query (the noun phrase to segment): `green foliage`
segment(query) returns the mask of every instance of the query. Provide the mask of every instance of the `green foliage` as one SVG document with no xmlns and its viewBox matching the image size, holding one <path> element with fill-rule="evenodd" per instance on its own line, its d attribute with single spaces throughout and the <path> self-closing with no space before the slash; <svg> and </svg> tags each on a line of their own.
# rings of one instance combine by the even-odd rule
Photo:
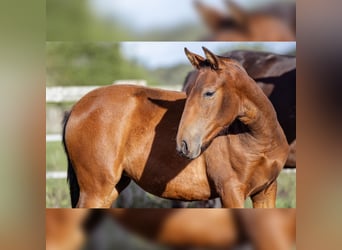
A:
<svg viewBox="0 0 342 250">
<path fill-rule="evenodd" d="M 48 42 L 46 45 L 46 51 L 47 57 L 46 62 L 47 86 L 56 85 L 60 86 L 77 85 L 103 85 L 112 84 L 113 81 L 121 79 L 149 79 L 148 75 L 145 69 L 135 63 L 125 59 L 121 53 L 119 43 L 104 43 L 106 42 L 96 43 Z"/>
<path fill-rule="evenodd" d="M 47 23 L 46 32 L 48 41 L 134 41 L 153 41 L 178 41 L 195 40 L 202 36 L 203 29 L 199 24 L 185 23 L 180 24 L 175 27 L 167 29 L 153 28 L 143 33 L 131 29 L 128 22 L 120 17 L 119 13 L 113 13 L 110 17 L 100 16 L 94 12 L 89 0 L 46 0 L 46 15 Z"/>
<path fill-rule="evenodd" d="M 114 41 L 125 40 L 130 40 L 130 36 L 119 21 L 115 19 L 111 20 L 106 20 L 105 18 L 96 16 L 92 10 L 88 0 L 46 0 L 47 34 L 47 41 L 99 41 L 110 40 Z"/>
<path fill-rule="evenodd" d="M 79 1 L 57 0 L 46 0 L 47 24 L 47 40 L 65 40 L 62 38 L 80 38 L 85 36 L 90 25 L 91 21 L 91 15 L 86 1 Z"/>
<path fill-rule="evenodd" d="M 185 78 L 190 71 L 193 70 L 192 66 L 189 64 L 179 64 L 174 66 L 163 68 L 159 68 L 152 70 L 151 70 L 150 74 L 154 76 L 158 81 L 157 84 L 176 85 L 182 85 L 184 82 Z"/>
<path fill-rule="evenodd" d="M 64 86 L 87 85 L 105 85 L 112 84 L 114 80 L 133 79 L 145 79 L 149 85 L 182 85 L 187 74 L 192 68 L 190 64 L 181 64 L 169 67 L 165 67 L 154 69 L 149 69 L 133 60 L 128 60 L 121 54 L 120 43 L 95 42 L 89 42 L 77 43 L 71 42 L 46 42 L 46 68 L 47 86 Z"/>
<path fill-rule="evenodd" d="M 62 142 L 48 142 L 50 143 L 46 143 L 46 167 L 47 171 L 66 171 L 67 169 L 67 161 L 62 144 Z"/>
<path fill-rule="evenodd" d="M 144 34 L 141 34 L 138 40 L 155 41 L 188 41 L 197 40 L 200 38 L 205 36 L 205 30 L 200 25 L 191 23 L 184 23 L 182 24 L 166 30 L 164 29 L 154 29 L 149 31 Z"/>
<path fill-rule="evenodd" d="M 276 205 L 277 207 L 286 208 L 292 208 L 296 207 L 296 174 L 283 172 L 279 175 L 278 179 L 277 200 Z"/>
</svg>

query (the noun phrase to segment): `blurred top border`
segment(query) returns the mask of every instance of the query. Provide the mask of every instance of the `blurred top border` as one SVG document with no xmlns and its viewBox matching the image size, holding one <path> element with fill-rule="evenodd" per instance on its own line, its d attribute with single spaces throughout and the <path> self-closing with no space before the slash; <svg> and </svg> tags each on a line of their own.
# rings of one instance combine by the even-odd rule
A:
<svg viewBox="0 0 342 250">
<path fill-rule="evenodd" d="M 46 12 L 47 24 L 46 29 L 48 41 L 296 41 L 296 3 L 292 0 L 187 0 L 182 1 L 164 0 L 129 0 L 121 1 L 99 0 L 46 0 Z"/>
</svg>

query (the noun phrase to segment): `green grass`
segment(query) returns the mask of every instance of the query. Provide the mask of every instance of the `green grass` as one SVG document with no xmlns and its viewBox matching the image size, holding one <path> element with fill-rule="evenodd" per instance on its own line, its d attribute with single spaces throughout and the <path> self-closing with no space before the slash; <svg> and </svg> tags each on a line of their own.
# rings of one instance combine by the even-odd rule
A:
<svg viewBox="0 0 342 250">
<path fill-rule="evenodd" d="M 280 208 L 285 208 L 296 207 L 296 173 L 288 173 L 282 172 L 278 178 L 278 186 L 276 206 Z M 65 179 L 47 179 L 46 184 L 46 207 L 70 207 L 70 198 L 67 183 Z M 67 160 L 61 142 L 48 142 L 46 148 L 46 167 L 47 171 L 66 171 L 67 167 Z M 161 199 L 150 194 L 146 194 L 140 190 L 137 186 L 131 183 L 129 187 L 133 202 L 132 200 L 130 203 L 130 207 L 168 207 L 172 204 L 169 200 Z M 249 198 L 245 203 L 245 207 L 253 207 Z M 124 197 L 119 197 L 118 202 L 120 205 L 120 200 Z"/>
<path fill-rule="evenodd" d="M 60 207 L 64 208 L 67 207 L 71 207 L 70 202 L 68 187 L 66 179 L 46 179 L 46 206 L 51 208 Z M 47 142 L 46 145 L 46 171 L 67 171 L 67 161 L 65 153 L 61 142 Z"/>
<path fill-rule="evenodd" d="M 64 208 L 71 207 L 69 194 L 68 187 L 66 180 L 67 179 L 47 179 L 46 182 L 46 207 L 53 208 Z"/>
<path fill-rule="evenodd" d="M 46 167 L 47 171 L 66 171 L 67 167 L 67 161 L 65 153 L 61 142 L 49 142 L 47 143 L 46 144 Z"/>
<path fill-rule="evenodd" d="M 277 196 L 276 207 L 287 208 L 295 208 L 296 206 L 296 174 L 294 173 L 288 173 L 282 172 L 278 178 L 278 185 Z"/>
</svg>

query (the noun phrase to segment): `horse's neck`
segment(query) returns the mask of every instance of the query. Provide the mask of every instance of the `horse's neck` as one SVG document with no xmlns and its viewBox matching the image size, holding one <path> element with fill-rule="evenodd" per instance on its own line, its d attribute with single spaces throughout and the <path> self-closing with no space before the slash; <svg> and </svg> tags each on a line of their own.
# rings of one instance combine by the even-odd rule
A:
<svg viewBox="0 0 342 250">
<path fill-rule="evenodd" d="M 276 113 L 270 101 L 264 94 L 260 88 L 254 83 L 251 87 L 244 91 L 244 98 L 241 107 L 240 115 L 238 118 L 241 122 L 248 126 L 250 130 L 250 134 L 261 142 L 268 143 L 276 138 L 282 138 L 283 133 L 277 120 Z M 281 137 L 278 136 L 282 133 Z"/>
</svg>

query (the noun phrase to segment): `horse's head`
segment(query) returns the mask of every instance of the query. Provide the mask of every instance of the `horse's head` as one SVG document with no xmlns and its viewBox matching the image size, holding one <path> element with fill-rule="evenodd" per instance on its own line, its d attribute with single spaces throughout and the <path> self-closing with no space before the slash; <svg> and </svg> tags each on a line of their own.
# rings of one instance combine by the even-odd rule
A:
<svg viewBox="0 0 342 250">
<path fill-rule="evenodd" d="M 240 111 L 242 98 L 240 94 L 239 85 L 243 87 L 243 83 L 248 77 L 246 71 L 235 61 L 227 58 L 223 58 L 215 55 L 207 49 L 203 48 L 206 58 L 200 56 L 189 51 L 185 47 L 185 52 L 192 65 L 198 69 L 198 73 L 194 83 L 189 91 L 177 134 L 177 151 L 187 157 L 192 159 L 198 157 L 203 149 L 223 130 L 227 128 L 237 117 Z"/>
</svg>

